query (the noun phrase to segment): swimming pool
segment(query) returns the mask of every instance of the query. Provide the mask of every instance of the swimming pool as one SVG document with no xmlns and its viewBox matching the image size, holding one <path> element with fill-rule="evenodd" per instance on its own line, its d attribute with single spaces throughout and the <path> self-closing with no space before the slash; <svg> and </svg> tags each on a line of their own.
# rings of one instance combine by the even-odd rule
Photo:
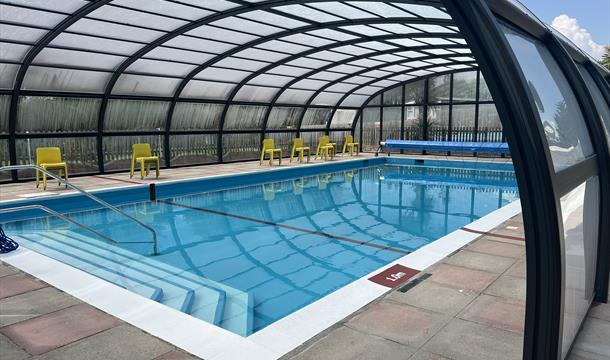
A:
<svg viewBox="0 0 610 360">
<path fill-rule="evenodd" d="M 519 194 L 511 165 L 455 162 L 375 159 L 354 165 L 322 166 L 298 172 L 273 172 L 250 176 L 250 184 L 242 177 L 221 178 L 213 184 L 186 182 L 171 184 L 160 190 L 156 202 L 123 195 L 115 199 L 123 209 L 156 229 L 159 255 L 151 256 L 151 245 L 142 241 L 143 233 L 132 224 L 103 209 L 93 209 L 75 201 L 70 207 L 65 201 L 56 203 L 74 219 L 124 243 L 116 245 L 99 240 L 59 219 L 50 217 L 3 220 L 6 233 L 16 236 L 25 247 L 66 263 L 139 294 L 243 336 L 249 335 L 383 266 L 517 199 Z M 271 175 L 278 181 L 267 181 Z"/>
</svg>

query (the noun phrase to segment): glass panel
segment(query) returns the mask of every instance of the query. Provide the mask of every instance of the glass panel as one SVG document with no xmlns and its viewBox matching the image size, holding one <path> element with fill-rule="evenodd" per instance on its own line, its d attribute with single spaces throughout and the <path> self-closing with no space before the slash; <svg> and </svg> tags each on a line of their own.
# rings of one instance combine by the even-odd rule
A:
<svg viewBox="0 0 610 360">
<path fill-rule="evenodd" d="M 450 83 L 451 75 L 443 75 L 431 78 L 429 81 L 429 103 L 448 103 L 450 100 Z"/>
<path fill-rule="evenodd" d="M 381 137 L 381 141 L 384 141 L 388 139 L 393 139 L 397 140 L 400 139 L 401 126 L 402 108 L 400 107 L 383 107 L 383 113 L 382 126 L 383 132 Z"/>
<path fill-rule="evenodd" d="M 314 93 L 314 91 L 301 90 L 295 89 L 286 89 L 280 96 L 277 101 L 277 103 L 284 104 L 305 104 L 308 100 Z"/>
<path fill-rule="evenodd" d="M 452 141 L 464 142 L 467 141 L 474 141 L 475 123 L 475 105 L 454 105 L 452 112 Z"/>
<path fill-rule="evenodd" d="M 104 130 L 109 131 L 140 131 L 165 130 L 165 124 L 170 103 L 166 102 L 142 100 L 133 100 L 111 99 L 108 102 L 104 123 Z"/>
<path fill-rule="evenodd" d="M 503 139 L 503 127 L 498 113 L 494 104 L 479 104 L 479 110 L 478 133 L 477 141 L 486 142 L 501 142 Z"/>
<path fill-rule="evenodd" d="M 9 112 L 10 108 L 11 96 L 7 95 L 0 95 L 0 134 L 3 134 L 8 133 L 9 124 Z"/>
<path fill-rule="evenodd" d="M 578 333 L 581 324 L 593 299 L 597 253 L 600 193 L 598 176 L 591 178 L 561 198 L 561 206 L 563 225 L 563 236 L 565 287 L 564 292 L 562 358 L 566 358 L 572 343 Z"/>
<path fill-rule="evenodd" d="M 18 71 L 19 65 L 13 64 L 0 63 L 0 89 L 12 89 L 17 71 Z"/>
<path fill-rule="evenodd" d="M 424 106 L 405 106 L 405 111 L 404 115 L 405 119 L 404 128 L 404 140 L 423 140 L 424 138 L 423 134 L 424 130 Z"/>
<path fill-rule="evenodd" d="M 428 116 L 427 120 L 428 126 L 428 140 L 433 141 L 448 141 L 449 110 L 449 106 L 447 104 L 442 106 L 428 106 Z"/>
<path fill-rule="evenodd" d="M 351 135 L 351 131 L 331 131 L 329 135 L 330 137 L 330 141 L 337 144 L 337 146 L 338 152 L 342 152 L 344 143 L 345 143 L 345 138 L 347 135 Z M 348 149 L 346 149 L 346 152 L 348 152 Z"/>
<path fill-rule="evenodd" d="M 8 139 L 0 139 L 0 166 L 4 167 L 5 166 L 9 166 L 10 164 L 9 149 L 8 143 L 9 143 Z M 3 172 L 1 173 L 0 174 L 0 181 L 5 180 L 10 180 L 11 176 L 10 172 Z"/>
<path fill-rule="evenodd" d="M 420 80 L 418 81 L 409 83 L 405 85 L 405 104 L 421 104 L 424 102 L 425 80 Z"/>
<path fill-rule="evenodd" d="M 97 131 L 98 125 L 99 109 L 102 99 L 88 98 L 60 97 L 42 96 L 21 96 L 19 100 L 16 128 L 17 133 L 32 132 L 30 133 L 77 132 Z"/>
<path fill-rule="evenodd" d="M 384 105 L 401 105 L 403 100 L 402 99 L 402 87 L 397 87 L 395 88 L 384 92 L 383 97 L 383 101 Z"/>
<path fill-rule="evenodd" d="M 188 130 L 218 130 L 219 128 L 224 105 L 219 104 L 197 103 L 192 103 L 180 102 L 176 104 L 172 117 L 171 130 L 187 131 Z"/>
<path fill-rule="evenodd" d="M 97 142 L 95 137 L 81 137 L 77 138 L 40 138 L 30 139 L 29 144 L 27 139 L 18 139 L 16 143 L 17 164 L 31 164 L 35 163 L 35 157 L 36 149 L 40 147 L 58 147 L 61 149 L 62 159 L 67 162 L 69 174 L 75 174 L 93 172 L 98 172 L 97 148 L 96 144 Z M 26 178 L 33 177 L 34 171 L 20 171 L 18 176 Z"/>
<path fill-rule="evenodd" d="M 333 116 L 331 123 L 331 128 L 351 128 L 354 120 L 358 112 L 357 110 L 345 109 L 337 109 Z"/>
<path fill-rule="evenodd" d="M 480 88 L 479 89 L 479 100 L 482 101 L 493 101 L 493 99 L 489 89 L 485 80 L 482 73 L 481 72 L 479 83 Z"/>
<path fill-rule="evenodd" d="M 172 135 L 170 138 L 170 145 L 171 163 L 173 166 L 180 165 L 198 164 L 216 162 L 218 161 L 217 152 L 217 142 L 218 136 L 215 134 L 204 134 L 200 135 Z"/>
<path fill-rule="evenodd" d="M 378 95 L 372 99 L 369 103 L 368 105 L 381 105 L 381 95 Z"/>
<path fill-rule="evenodd" d="M 118 79 L 112 91 L 113 94 L 136 95 L 163 96 L 173 96 L 176 88 L 182 80 L 174 78 L 167 78 L 155 76 L 148 76 L 123 74 Z"/>
<path fill-rule="evenodd" d="M 468 72 L 461 72 L 453 74 L 453 102 L 476 101 L 477 71 L 470 71 Z"/>
<path fill-rule="evenodd" d="M 321 128 L 326 127 L 329 120 L 332 112 L 332 108 L 308 108 L 305 113 L 301 127 L 304 129 Z"/>
<path fill-rule="evenodd" d="M 103 70 L 112 70 L 119 64 L 126 59 L 125 57 L 102 54 L 93 54 L 89 52 L 50 48 L 45 48 L 38 54 L 33 63 L 41 65 L 68 67 L 80 67 L 85 66 L 88 68 Z"/>
<path fill-rule="evenodd" d="M 334 106 L 342 99 L 344 95 L 343 93 L 321 92 L 321 93 L 317 95 L 314 99 L 311 104 L 314 105 L 319 105 Z"/>
<path fill-rule="evenodd" d="M 577 64 L 579 70 L 583 78 L 596 106 L 596 108 L 602 120 L 602 124 L 605 125 L 606 136 L 610 141 L 610 106 L 609 106 L 591 74 L 589 72 L 583 65 Z"/>
<path fill-rule="evenodd" d="M 180 95 L 180 97 L 188 98 L 197 98 L 217 100 L 223 100 L 227 98 L 236 85 L 235 84 L 215 82 L 194 80 L 190 80 Z"/>
<path fill-rule="evenodd" d="M 73 92 L 84 92 L 99 93 L 103 92 L 105 86 L 112 73 L 67 69 L 52 68 L 46 67 L 30 66 L 25 76 L 22 88 L 28 90 L 68 91 Z"/>
<path fill-rule="evenodd" d="M 380 126 L 380 115 L 381 113 L 380 108 L 374 107 L 368 107 L 363 110 L 362 146 L 364 151 L 375 151 L 378 149 L 380 136 L 379 132 Z"/>
<path fill-rule="evenodd" d="M 253 86 L 247 85 L 243 85 L 239 90 L 235 96 L 233 101 L 254 102 L 270 103 L 275 95 L 279 90 L 279 88 L 271 87 Z"/>
<path fill-rule="evenodd" d="M 224 129 L 231 130 L 258 129 L 262 129 L 264 117 L 267 107 L 265 106 L 239 105 L 230 105 L 227 112 L 224 125 Z"/>
<path fill-rule="evenodd" d="M 260 155 L 261 135 L 257 133 L 251 134 L 223 134 L 223 161 L 252 160 L 259 158 Z"/>
<path fill-rule="evenodd" d="M 160 160 L 161 166 L 165 166 L 165 163 L 163 149 L 163 135 L 160 134 L 156 136 L 154 135 L 146 136 L 142 135 L 134 136 L 114 136 L 104 137 L 103 142 L 104 168 L 106 171 L 117 170 L 126 170 L 130 169 L 131 163 L 132 144 L 141 143 L 146 143 L 150 144 L 153 156 L 159 156 Z"/>
<path fill-rule="evenodd" d="M 593 154 L 593 150 L 587 128 L 577 100 L 568 82 L 554 58 L 544 44 L 534 39 L 516 32 L 508 27 L 503 27 L 506 37 L 515 54 L 530 88 L 531 95 L 534 100 L 541 119 L 556 172 L 576 164 Z"/>
<path fill-rule="evenodd" d="M 274 144 L 276 148 L 281 148 L 283 152 L 282 157 L 288 157 L 292 148 L 292 143 L 294 138 L 296 138 L 296 132 L 288 132 L 286 133 L 269 133 L 265 134 L 265 138 L 270 138 L 274 139 Z M 259 155 L 260 157 L 260 150 Z"/>
<path fill-rule="evenodd" d="M 267 125 L 267 129 L 296 129 L 299 121 L 304 110 L 303 108 L 295 107 L 274 107 L 271 111 L 269 117 Z"/>
<path fill-rule="evenodd" d="M 363 105 L 369 97 L 364 95 L 351 94 L 340 104 L 340 106 L 353 107 L 359 107 Z"/>
<path fill-rule="evenodd" d="M 312 150 L 312 152 L 315 156 L 315 152 L 317 148 L 318 140 L 320 137 L 325 135 L 327 134 L 323 131 L 308 131 L 300 133 L 300 136 L 303 140 L 304 146 L 309 146 Z"/>
</svg>

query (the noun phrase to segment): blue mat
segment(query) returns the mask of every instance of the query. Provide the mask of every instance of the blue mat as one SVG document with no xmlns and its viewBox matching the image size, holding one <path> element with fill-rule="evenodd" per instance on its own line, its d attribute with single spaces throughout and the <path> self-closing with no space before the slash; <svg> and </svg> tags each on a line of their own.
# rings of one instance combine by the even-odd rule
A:
<svg viewBox="0 0 610 360">
<path fill-rule="evenodd" d="M 388 150 L 392 149 L 415 150 L 442 151 L 471 152 L 505 153 L 506 154 L 510 153 L 509 148 L 507 143 L 487 142 L 457 142 L 435 141 L 394 140 L 387 140 L 384 142 L 380 142 L 382 147 Z"/>
</svg>

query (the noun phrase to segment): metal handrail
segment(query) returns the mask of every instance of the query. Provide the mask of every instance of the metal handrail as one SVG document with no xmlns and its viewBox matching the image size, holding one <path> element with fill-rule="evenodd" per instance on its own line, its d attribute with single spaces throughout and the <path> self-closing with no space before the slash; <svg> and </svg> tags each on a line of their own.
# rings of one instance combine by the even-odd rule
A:
<svg viewBox="0 0 610 360">
<path fill-rule="evenodd" d="M 120 214 L 151 232 L 153 240 L 153 256 L 158 255 L 157 240 L 157 235 L 155 230 L 149 226 L 114 206 L 60 177 L 36 165 L 13 165 L 9 166 L 0 167 L 0 172 L 3 172 L 16 170 L 33 169 L 39 171 L 59 181 L 60 184 L 63 184 L 77 191 L 102 206 Z M 74 221 L 70 219 L 70 222 L 87 229 L 106 239 L 116 243 L 118 242 L 106 236 L 100 234 L 96 231 Z M 55 215 L 67 220 L 65 216 L 43 206 L 45 212 L 47 210 L 53 211 Z"/>
</svg>

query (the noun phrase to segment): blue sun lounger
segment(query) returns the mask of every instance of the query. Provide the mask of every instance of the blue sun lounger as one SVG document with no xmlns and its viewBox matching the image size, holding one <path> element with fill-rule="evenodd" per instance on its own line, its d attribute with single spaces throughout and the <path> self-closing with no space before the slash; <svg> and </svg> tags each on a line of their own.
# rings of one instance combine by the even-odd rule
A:
<svg viewBox="0 0 610 360">
<path fill-rule="evenodd" d="M 383 149 L 389 156 L 392 149 L 401 150 L 441 151 L 454 152 L 475 152 L 505 154 L 510 154 L 509 148 L 507 143 L 487 142 L 458 142 L 436 141 L 395 140 L 387 140 L 381 143 L 377 153 L 378 155 Z"/>
</svg>

